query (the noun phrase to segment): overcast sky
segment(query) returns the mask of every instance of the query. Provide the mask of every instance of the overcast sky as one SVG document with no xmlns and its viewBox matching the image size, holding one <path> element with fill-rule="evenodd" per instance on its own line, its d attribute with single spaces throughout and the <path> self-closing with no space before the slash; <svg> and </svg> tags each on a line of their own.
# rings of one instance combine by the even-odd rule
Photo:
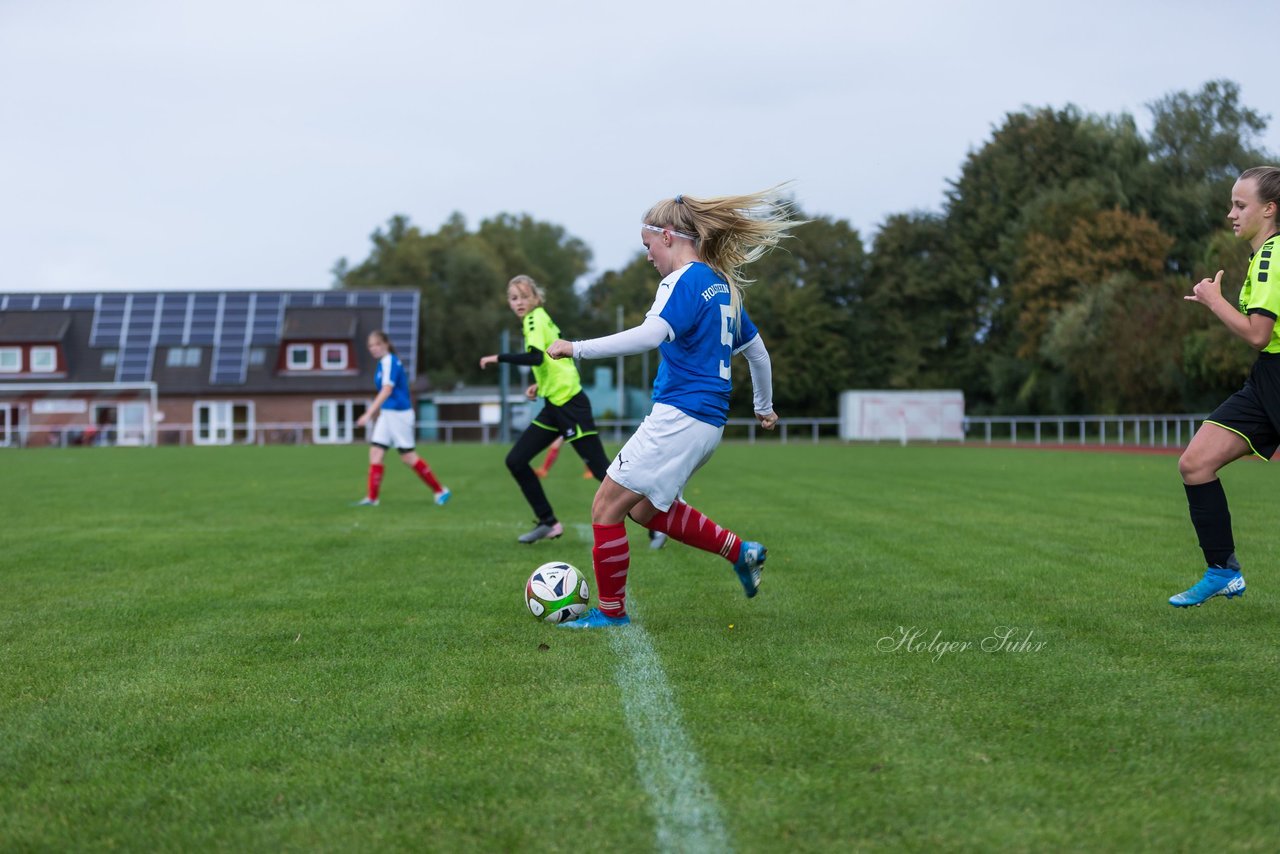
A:
<svg viewBox="0 0 1280 854">
<path fill-rule="evenodd" d="M 1280 69 L 1272 36 L 1274 3 L 1102 2 L 731 0 L 638 3 L 582 2 L 438 2 L 287 0 L 197 2 L 133 0 L 0 0 L 0 290 L 327 288 L 339 257 L 357 263 L 368 255 L 370 234 L 398 212 L 432 232 L 455 210 L 472 225 L 506 211 L 560 224 L 593 248 L 593 277 L 626 264 L 639 247 L 638 218 L 659 197 L 746 192 L 791 179 L 804 211 L 849 220 L 868 240 L 888 214 L 940 209 L 948 182 L 1007 113 L 1028 106 L 1077 106 L 1091 114 L 1130 112 L 1146 131 L 1151 100 L 1223 77 L 1240 83 L 1244 104 L 1273 117 L 1262 147 L 1280 152 Z"/>
</svg>

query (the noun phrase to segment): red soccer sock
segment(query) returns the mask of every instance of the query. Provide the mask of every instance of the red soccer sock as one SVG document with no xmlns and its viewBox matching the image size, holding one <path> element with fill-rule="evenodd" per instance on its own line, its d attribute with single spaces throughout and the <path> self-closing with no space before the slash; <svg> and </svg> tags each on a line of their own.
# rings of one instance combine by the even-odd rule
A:
<svg viewBox="0 0 1280 854">
<path fill-rule="evenodd" d="M 697 510 L 678 500 L 667 511 L 656 514 L 645 527 L 666 534 L 679 542 L 722 556 L 733 564 L 738 560 L 741 548 L 741 540 L 734 532 L 722 528 Z"/>
<path fill-rule="evenodd" d="M 542 467 L 541 467 L 544 472 L 549 471 L 552 466 L 555 462 L 558 456 L 560 451 L 559 447 L 552 445 L 547 449 L 544 461 Z"/>
<path fill-rule="evenodd" d="M 385 468 L 383 464 L 370 464 L 368 478 L 368 487 L 367 496 L 370 501 L 374 501 L 378 500 L 381 485 L 383 478 Z"/>
<path fill-rule="evenodd" d="M 625 523 L 605 525 L 593 525 L 594 546 L 592 551 L 593 567 L 596 580 L 598 606 L 601 612 L 611 617 L 625 616 L 625 589 L 630 557 Z"/>
<path fill-rule="evenodd" d="M 443 491 L 443 487 L 434 475 L 427 462 L 421 458 L 414 464 L 413 469 L 430 489 L 437 494 Z"/>
</svg>

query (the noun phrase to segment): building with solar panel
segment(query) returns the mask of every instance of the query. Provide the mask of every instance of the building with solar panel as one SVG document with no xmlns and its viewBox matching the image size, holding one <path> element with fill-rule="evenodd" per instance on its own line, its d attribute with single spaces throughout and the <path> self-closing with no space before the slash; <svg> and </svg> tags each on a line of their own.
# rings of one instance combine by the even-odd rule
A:
<svg viewBox="0 0 1280 854">
<path fill-rule="evenodd" d="M 375 364 L 364 343 L 374 329 L 386 330 L 412 381 L 416 376 L 420 293 L 416 289 L 374 291 L 113 292 L 61 294 L 0 294 L 0 445 L 83 444 L 227 444 L 284 442 L 345 443 L 357 440 L 355 422 L 373 396 Z"/>
</svg>

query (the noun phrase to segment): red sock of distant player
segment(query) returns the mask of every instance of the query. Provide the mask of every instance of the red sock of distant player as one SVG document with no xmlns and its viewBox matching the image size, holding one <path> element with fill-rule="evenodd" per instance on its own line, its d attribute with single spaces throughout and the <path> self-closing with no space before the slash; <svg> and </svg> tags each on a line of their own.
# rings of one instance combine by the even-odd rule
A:
<svg viewBox="0 0 1280 854">
<path fill-rule="evenodd" d="M 620 617 L 625 615 L 625 588 L 629 565 L 629 544 L 624 523 L 607 525 L 593 525 L 594 546 L 592 551 L 593 567 L 596 580 L 598 606 L 601 612 L 610 617 Z"/>
<path fill-rule="evenodd" d="M 741 540 L 734 532 L 722 528 L 697 510 L 678 500 L 667 511 L 656 514 L 645 527 L 667 535 L 680 542 L 702 550 L 718 554 L 733 563 L 738 560 L 741 548 Z"/>
<path fill-rule="evenodd" d="M 384 464 L 370 464 L 368 478 L 368 500 L 373 501 L 378 500 L 380 488 L 384 473 Z"/>
<path fill-rule="evenodd" d="M 443 488 L 424 459 L 419 458 L 413 467 L 414 470 L 424 482 L 433 492 L 438 494 L 443 491 Z"/>
<path fill-rule="evenodd" d="M 559 447 L 553 445 L 548 448 L 541 470 L 545 472 L 549 471 L 556 460 L 560 451 Z"/>
</svg>

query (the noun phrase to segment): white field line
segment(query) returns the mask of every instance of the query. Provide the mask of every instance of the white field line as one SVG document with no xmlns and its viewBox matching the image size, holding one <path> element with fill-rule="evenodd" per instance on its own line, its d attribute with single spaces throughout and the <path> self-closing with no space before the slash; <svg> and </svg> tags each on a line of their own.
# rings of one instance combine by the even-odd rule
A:
<svg viewBox="0 0 1280 854">
<path fill-rule="evenodd" d="M 634 741 L 637 769 L 641 784 L 648 794 L 654 818 L 657 850 L 664 852 L 729 852 L 731 845 L 721 817 L 717 799 L 704 777 L 700 760 L 683 728 L 679 711 L 657 653 L 644 629 L 634 622 L 626 628 L 603 630 L 619 660 L 615 678 L 621 693 L 625 718 Z M 634 619 L 634 602 L 632 598 L 628 605 Z"/>
</svg>

